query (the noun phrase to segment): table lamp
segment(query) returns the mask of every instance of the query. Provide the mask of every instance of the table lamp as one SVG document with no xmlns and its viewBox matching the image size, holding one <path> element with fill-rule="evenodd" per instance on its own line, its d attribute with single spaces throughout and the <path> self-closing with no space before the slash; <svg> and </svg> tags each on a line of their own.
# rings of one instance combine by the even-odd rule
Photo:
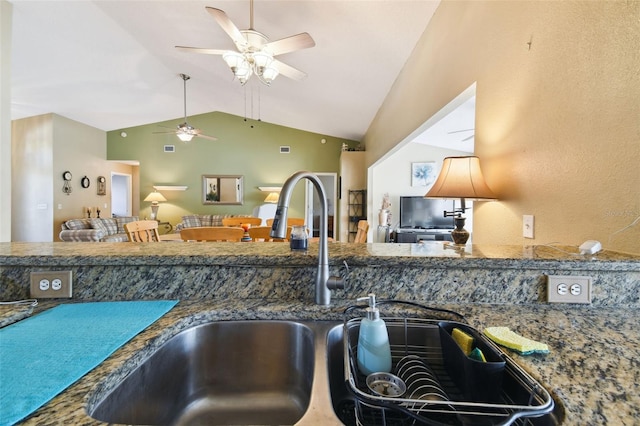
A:
<svg viewBox="0 0 640 426">
<path fill-rule="evenodd" d="M 143 201 L 147 202 L 151 202 L 151 220 L 157 220 L 157 215 L 159 207 L 159 202 L 167 202 L 166 198 L 160 193 L 157 191 L 152 191 Z"/>
<path fill-rule="evenodd" d="M 460 198 L 461 206 L 450 212 L 444 210 L 444 217 L 454 217 L 455 228 L 452 232 L 452 238 L 455 244 L 465 245 L 469 237 L 469 232 L 464 229 L 465 219 L 463 215 L 466 209 L 465 199 L 478 200 L 497 200 L 496 196 L 486 184 L 480 167 L 479 158 L 475 156 L 462 156 L 460 157 L 445 157 L 440 173 L 432 187 L 423 197 L 428 198 L 442 198 L 453 199 Z"/>
</svg>

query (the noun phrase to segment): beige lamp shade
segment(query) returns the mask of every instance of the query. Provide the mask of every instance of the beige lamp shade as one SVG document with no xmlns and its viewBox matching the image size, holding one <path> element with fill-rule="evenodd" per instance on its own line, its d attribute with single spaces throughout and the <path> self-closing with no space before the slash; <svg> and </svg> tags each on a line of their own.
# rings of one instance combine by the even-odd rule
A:
<svg viewBox="0 0 640 426">
<path fill-rule="evenodd" d="M 498 199 L 487 185 L 484 179 L 480 166 L 479 158 L 475 156 L 465 156 L 463 157 L 448 157 L 444 158 L 442 168 L 438 177 L 432 187 L 424 196 L 426 198 L 456 198 L 476 200 L 493 200 Z"/>
<path fill-rule="evenodd" d="M 156 204 L 156 206 L 158 202 L 165 202 L 167 201 L 165 197 L 160 193 L 156 191 L 152 191 L 144 200 L 146 202 L 152 202 L 152 204 Z"/>
<path fill-rule="evenodd" d="M 279 199 L 279 193 L 277 192 L 270 192 L 267 196 L 264 201 L 266 203 L 277 203 Z"/>
</svg>

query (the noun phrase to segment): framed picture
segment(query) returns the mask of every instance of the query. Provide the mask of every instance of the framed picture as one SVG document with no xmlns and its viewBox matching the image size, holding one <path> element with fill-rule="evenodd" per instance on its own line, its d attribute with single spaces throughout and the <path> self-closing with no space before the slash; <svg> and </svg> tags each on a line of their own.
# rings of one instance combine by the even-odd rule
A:
<svg viewBox="0 0 640 426">
<path fill-rule="evenodd" d="M 203 204 L 239 204 L 243 204 L 243 177 L 239 175 L 202 175 L 202 190 Z"/>
<path fill-rule="evenodd" d="M 432 185 L 435 181 L 437 177 L 439 171 L 436 162 L 420 162 L 418 163 L 412 163 L 412 167 L 411 171 L 412 173 L 411 186 L 414 187 L 420 186 L 421 187 L 426 187 Z"/>
</svg>

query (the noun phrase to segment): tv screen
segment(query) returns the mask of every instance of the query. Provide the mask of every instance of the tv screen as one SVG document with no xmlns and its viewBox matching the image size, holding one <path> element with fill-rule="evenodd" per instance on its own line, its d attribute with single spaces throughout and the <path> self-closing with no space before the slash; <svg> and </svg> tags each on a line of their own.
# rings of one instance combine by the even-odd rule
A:
<svg viewBox="0 0 640 426">
<path fill-rule="evenodd" d="M 427 199 L 421 196 L 400 196 L 400 228 L 431 229 L 454 229 L 454 217 L 444 217 L 444 211 L 452 211 L 454 207 L 454 200 Z"/>
</svg>

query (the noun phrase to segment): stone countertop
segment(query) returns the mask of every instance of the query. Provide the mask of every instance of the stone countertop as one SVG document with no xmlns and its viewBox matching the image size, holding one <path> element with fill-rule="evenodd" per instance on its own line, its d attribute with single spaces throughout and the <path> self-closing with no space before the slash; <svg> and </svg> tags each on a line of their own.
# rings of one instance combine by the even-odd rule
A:
<svg viewBox="0 0 640 426">
<path fill-rule="evenodd" d="M 303 266 L 317 264 L 318 252 L 318 243 L 310 243 L 308 252 L 292 252 L 287 244 L 245 243 L 218 243 L 212 244 L 175 241 L 160 243 L 0 243 L 0 266 L 7 265 L 41 266 L 108 265 L 124 266 L 131 265 L 240 265 L 249 264 L 253 266 Z M 374 265 L 383 260 L 385 265 L 483 268 L 489 263 L 496 268 L 548 268 L 562 264 L 563 269 L 626 271 L 640 271 L 640 255 L 603 251 L 595 255 L 584 256 L 579 254 L 576 247 L 564 246 L 493 246 L 473 245 L 459 246 L 446 242 L 426 242 L 414 244 L 386 244 L 382 243 L 354 244 L 331 242 L 329 246 L 330 263 L 340 265 L 344 259 L 351 265 Z"/>
<path fill-rule="evenodd" d="M 564 409 L 564 425 L 634 424 L 640 416 L 640 369 L 638 363 L 640 356 L 640 336 L 636 309 L 580 307 L 563 305 L 486 305 L 474 304 L 438 306 L 462 313 L 470 324 L 480 330 L 487 326 L 507 326 L 524 336 L 547 343 L 551 349 L 548 355 L 521 356 L 506 350 L 517 363 L 543 384 Z M 116 382 L 160 345 L 181 330 L 191 326 L 215 320 L 258 319 L 341 320 L 344 306 L 323 307 L 309 304 L 267 302 L 254 300 L 209 302 L 193 301 L 179 303 L 176 307 L 121 348 L 105 361 L 20 424 L 32 425 L 80 424 L 85 425 L 102 424 L 86 415 L 85 407 Z M 36 310 L 54 306 L 56 302 L 44 302 Z"/>
</svg>

